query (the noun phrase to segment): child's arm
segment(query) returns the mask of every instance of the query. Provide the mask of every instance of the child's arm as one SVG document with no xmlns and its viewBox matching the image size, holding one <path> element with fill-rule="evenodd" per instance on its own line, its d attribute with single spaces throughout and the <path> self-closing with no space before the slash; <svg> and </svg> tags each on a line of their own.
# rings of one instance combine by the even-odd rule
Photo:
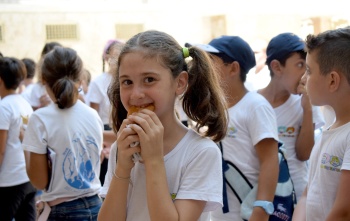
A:
<svg viewBox="0 0 350 221">
<path fill-rule="evenodd" d="M 345 221 L 350 220 L 350 190 L 349 186 L 350 180 L 350 171 L 348 170 L 342 170 L 341 173 L 339 185 L 334 204 L 326 220 L 327 221 L 335 221 L 333 220 L 340 221 Z"/>
<path fill-rule="evenodd" d="M 307 187 L 306 187 L 303 193 L 298 202 L 293 214 L 293 218 L 292 221 L 306 221 L 306 207 L 307 191 Z"/>
<path fill-rule="evenodd" d="M 48 173 L 49 169 L 48 166 L 48 162 L 47 155 L 45 154 L 39 154 L 31 152 L 25 151 L 25 156 L 27 172 L 29 178 L 32 184 L 38 189 L 42 190 L 46 188 L 48 184 L 49 180 Z"/>
<path fill-rule="evenodd" d="M 272 202 L 274 198 L 276 187 L 278 180 L 279 167 L 278 152 L 278 146 L 277 141 L 271 138 L 261 140 L 256 146 L 255 145 L 257 154 L 259 159 L 260 167 L 258 182 L 258 187 L 257 200 L 261 200 L 268 201 Z M 267 221 L 269 218 L 269 216 L 262 207 L 254 207 L 252 215 L 248 221 Z"/>
<path fill-rule="evenodd" d="M 129 185 L 132 185 L 130 178 L 131 171 L 134 166 L 132 159 L 132 155 L 136 152 L 140 151 L 139 147 L 130 148 L 130 144 L 133 140 L 129 140 L 131 136 L 135 134 L 133 131 L 125 126 L 131 123 L 126 118 L 123 122 L 118 133 L 117 138 L 118 153 L 115 155 L 113 154 L 110 159 L 108 166 L 108 172 L 112 170 L 113 176 L 110 182 L 109 187 L 104 186 L 104 188 L 108 188 L 108 191 L 104 201 L 98 215 L 98 221 L 113 220 L 126 220 L 127 214 L 127 200 Z M 117 164 L 116 169 L 111 163 Z M 104 185 L 108 185 L 105 181 Z M 115 159 L 116 155 L 118 160 Z"/>
<path fill-rule="evenodd" d="M 0 169 L 4 158 L 4 157 L 6 149 L 6 144 L 8 132 L 7 130 L 0 130 Z"/>
<path fill-rule="evenodd" d="M 113 142 L 114 143 L 117 139 L 117 135 L 113 132 L 115 131 L 103 131 L 103 141 L 107 146 L 111 146 Z"/>
<path fill-rule="evenodd" d="M 301 161 L 305 161 L 309 159 L 314 143 L 314 126 L 313 121 L 312 106 L 307 93 L 305 86 L 306 81 L 306 77 L 303 77 L 300 81 L 297 89 L 297 93 L 301 95 L 301 105 L 303 109 L 303 119 L 297 139 L 296 138 L 295 148 L 297 159 Z"/>
</svg>

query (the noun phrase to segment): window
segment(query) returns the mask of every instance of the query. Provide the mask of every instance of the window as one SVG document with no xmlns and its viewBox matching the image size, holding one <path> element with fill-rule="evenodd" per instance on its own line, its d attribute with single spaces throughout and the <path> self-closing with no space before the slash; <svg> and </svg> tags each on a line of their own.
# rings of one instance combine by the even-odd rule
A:
<svg viewBox="0 0 350 221">
<path fill-rule="evenodd" d="M 72 24 L 68 24 L 66 25 L 46 25 L 46 39 L 49 40 L 74 40 L 78 39 L 77 26 L 78 25 Z"/>
</svg>

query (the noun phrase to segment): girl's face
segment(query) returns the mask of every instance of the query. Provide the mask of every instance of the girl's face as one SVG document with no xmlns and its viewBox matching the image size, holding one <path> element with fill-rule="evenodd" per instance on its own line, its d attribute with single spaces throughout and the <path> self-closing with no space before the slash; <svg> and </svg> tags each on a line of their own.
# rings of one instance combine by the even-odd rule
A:
<svg viewBox="0 0 350 221">
<path fill-rule="evenodd" d="M 284 86 L 289 92 L 293 94 L 297 94 L 297 88 L 302 77 L 305 72 L 306 68 L 305 59 L 301 58 L 301 57 L 298 53 L 294 53 L 293 55 L 286 60 L 285 66 L 281 66 L 281 70 L 283 73 L 282 77 Z"/>
<path fill-rule="evenodd" d="M 155 111 L 159 118 L 168 113 L 174 114 L 174 103 L 178 92 L 176 80 L 173 78 L 170 70 L 159 63 L 156 58 L 145 58 L 143 53 L 139 52 L 131 52 L 131 53 L 124 54 L 119 67 L 120 94 L 122 103 L 126 110 L 129 110 L 130 106 L 144 107 L 152 103 L 155 107 Z"/>
</svg>

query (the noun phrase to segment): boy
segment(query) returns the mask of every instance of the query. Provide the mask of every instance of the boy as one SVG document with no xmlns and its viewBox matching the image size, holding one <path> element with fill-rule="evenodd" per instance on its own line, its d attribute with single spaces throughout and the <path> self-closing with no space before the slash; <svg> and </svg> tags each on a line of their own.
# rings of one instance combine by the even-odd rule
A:
<svg viewBox="0 0 350 221">
<path fill-rule="evenodd" d="M 323 124 L 322 115 L 318 107 L 312 107 L 308 97 L 302 90 L 303 86 L 299 85 L 302 77 L 306 69 L 305 63 L 306 53 L 304 50 L 305 45 L 303 40 L 293 33 L 281 33 L 270 40 L 267 49 L 267 58 L 266 63 L 269 67 L 271 79 L 269 84 L 264 88 L 257 91 L 266 98 L 272 106 L 276 114 L 279 136 L 279 140 L 284 143 L 285 155 L 288 163 L 289 169 L 294 186 L 297 199 L 299 199 L 307 183 L 307 166 L 305 161 L 308 160 L 314 143 L 314 129 L 320 128 Z"/>
<path fill-rule="evenodd" d="M 277 139 L 278 141 L 276 118 L 271 105 L 262 96 L 255 92 L 248 92 L 244 85 L 248 71 L 256 65 L 254 53 L 248 43 L 238 36 L 222 36 L 222 37 L 214 39 L 207 45 L 197 45 L 197 46 L 210 53 L 214 62 L 218 69 L 227 99 L 227 103 L 229 116 L 229 124 L 228 133 L 222 142 L 224 159 L 232 162 L 238 167 L 249 180 L 252 185 L 259 185 L 256 201 L 260 201 L 263 205 L 254 207 L 252 215 L 249 220 L 267 221 L 272 212 L 267 209 L 271 204 L 274 197 L 278 175 L 278 164 Z M 229 212 L 224 214 L 221 208 L 212 213 L 212 221 L 233 220 L 242 220 L 241 215 L 240 202 L 226 184 Z"/>
<path fill-rule="evenodd" d="M 15 58 L 5 57 L 0 58 L 0 95 L 2 99 L 0 102 L 0 197 L 0 220 L 15 220 L 19 221 L 23 220 L 34 221 L 36 217 L 35 202 L 35 195 L 36 191 L 29 181 L 26 170 L 24 155 L 20 139 L 20 132 L 21 128 L 26 122 L 33 111 L 29 103 L 20 95 L 16 93 L 17 88 L 26 75 L 26 69 L 24 63 Z"/>
<path fill-rule="evenodd" d="M 312 104 L 317 106 L 328 105 L 334 109 L 336 115 L 336 119 L 334 123 L 328 130 L 324 130 L 321 137 L 316 143 L 312 151 L 310 158 L 310 164 L 308 184 L 296 208 L 293 220 L 297 220 L 320 221 L 324 220 L 331 221 L 350 220 L 350 193 L 349 189 L 350 177 L 350 91 L 350 27 L 333 30 L 329 30 L 318 35 L 309 35 L 306 40 L 306 49 L 307 53 L 306 62 L 307 67 L 305 74 L 307 78 L 306 86 L 306 90 Z"/>
</svg>

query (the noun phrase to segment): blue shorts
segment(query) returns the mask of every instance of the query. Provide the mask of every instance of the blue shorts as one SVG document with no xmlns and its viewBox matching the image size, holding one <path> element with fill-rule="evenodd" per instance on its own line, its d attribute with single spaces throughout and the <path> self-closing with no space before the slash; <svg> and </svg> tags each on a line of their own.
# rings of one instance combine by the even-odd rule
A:
<svg viewBox="0 0 350 221">
<path fill-rule="evenodd" d="M 48 221 L 65 220 L 72 221 L 93 221 L 97 220 L 97 217 L 102 204 L 102 199 L 97 195 L 89 197 L 84 197 L 71 201 L 62 203 L 55 206 L 51 207 L 51 211 L 49 216 Z"/>
</svg>

